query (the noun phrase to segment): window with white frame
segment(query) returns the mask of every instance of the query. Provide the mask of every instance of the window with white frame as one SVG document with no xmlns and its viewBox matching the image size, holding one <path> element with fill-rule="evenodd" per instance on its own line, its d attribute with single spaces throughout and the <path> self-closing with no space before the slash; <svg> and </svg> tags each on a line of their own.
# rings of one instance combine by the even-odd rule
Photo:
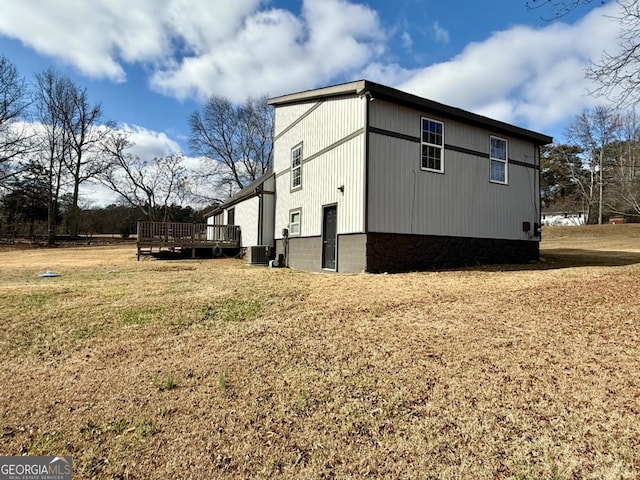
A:
<svg viewBox="0 0 640 480">
<path fill-rule="evenodd" d="M 422 125 L 421 132 L 421 146 L 422 150 L 421 157 L 421 169 L 440 173 L 444 173 L 444 123 L 423 117 L 421 119 Z"/>
<path fill-rule="evenodd" d="M 498 137 L 492 136 L 490 138 L 490 182 L 507 184 L 508 176 L 507 165 L 508 167 L 508 145 L 507 140 Z"/>
<path fill-rule="evenodd" d="M 291 190 L 297 189 L 302 187 L 302 143 L 292 149 L 291 158 Z"/>
<path fill-rule="evenodd" d="M 300 235 L 301 231 L 301 210 L 299 209 L 290 211 L 289 226 L 289 236 L 293 236 Z"/>
</svg>

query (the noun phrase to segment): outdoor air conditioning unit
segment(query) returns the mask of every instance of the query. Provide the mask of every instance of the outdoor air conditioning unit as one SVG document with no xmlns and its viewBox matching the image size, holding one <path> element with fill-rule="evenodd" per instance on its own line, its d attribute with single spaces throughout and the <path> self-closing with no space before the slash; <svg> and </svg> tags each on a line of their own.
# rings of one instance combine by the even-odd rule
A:
<svg viewBox="0 0 640 480">
<path fill-rule="evenodd" d="M 260 245 L 262 246 L 253 246 L 249 247 L 248 252 L 248 263 L 252 265 L 267 265 L 271 254 L 271 246 Z"/>
</svg>

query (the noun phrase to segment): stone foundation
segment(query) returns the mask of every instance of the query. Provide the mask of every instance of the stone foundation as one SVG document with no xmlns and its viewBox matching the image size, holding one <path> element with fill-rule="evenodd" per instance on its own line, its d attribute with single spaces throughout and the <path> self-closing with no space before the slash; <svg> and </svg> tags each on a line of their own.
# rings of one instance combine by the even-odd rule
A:
<svg viewBox="0 0 640 480">
<path fill-rule="evenodd" d="M 351 235 L 338 235 L 338 254 L 337 271 L 343 273 L 362 273 L 366 271 L 366 234 L 355 234 Z"/>
<path fill-rule="evenodd" d="M 322 262 L 322 241 L 320 237 L 290 237 L 288 241 L 289 247 L 289 253 L 288 266 L 295 269 L 310 271 L 322 271 L 321 260 Z M 284 240 L 276 240 L 276 254 L 284 254 Z"/>
<path fill-rule="evenodd" d="M 371 273 L 400 272 L 490 264 L 525 263 L 539 259 L 539 241 L 492 239 L 436 236 L 378 233 L 368 233 L 367 237 L 366 250 L 366 270 Z"/>
</svg>

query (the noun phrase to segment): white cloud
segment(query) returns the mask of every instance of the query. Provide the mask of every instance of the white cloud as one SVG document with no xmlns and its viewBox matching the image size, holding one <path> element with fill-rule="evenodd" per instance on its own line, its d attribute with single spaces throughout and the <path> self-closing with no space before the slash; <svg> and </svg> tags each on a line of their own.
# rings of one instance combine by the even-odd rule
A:
<svg viewBox="0 0 640 480">
<path fill-rule="evenodd" d="M 452 60 L 414 71 L 410 79 L 399 84 L 399 88 L 421 96 L 467 109 L 498 119 L 538 129 L 548 128 L 578 113 L 583 109 L 603 101 L 585 94 L 594 87 L 583 75 L 590 59 L 598 59 L 604 49 L 615 50 L 618 25 L 603 16 L 614 14 L 615 3 L 595 10 L 573 25 L 556 22 L 540 29 L 518 26 L 493 34 L 486 41 L 470 44 Z"/>
<path fill-rule="evenodd" d="M 130 153 L 143 159 L 147 158 L 162 157 L 181 152 L 181 147 L 176 141 L 170 138 L 163 132 L 153 131 L 140 126 L 123 124 L 118 129 L 129 133 L 129 138 L 135 145 L 130 149 Z"/>
<path fill-rule="evenodd" d="M 117 81 L 126 81 L 125 67 L 127 63 L 142 63 L 151 73 L 151 86 L 160 92 L 183 99 L 188 97 L 205 98 L 215 92 L 237 100 L 243 99 L 248 92 L 283 93 L 308 86 L 325 84 L 334 78 L 362 68 L 384 51 L 385 36 L 377 13 L 369 7 L 346 0 L 303 0 L 300 16 L 279 8 L 264 8 L 262 0 L 162 0 L 96 0 L 91 2 L 36 0 L 5 0 L 0 21 L 0 34 L 17 39 L 41 54 L 59 59 L 89 76 Z"/>
<path fill-rule="evenodd" d="M 412 50 L 411 49 L 413 45 L 413 41 L 411 36 L 408 32 L 404 31 L 401 36 L 402 44 L 405 49 L 410 50 Z"/>
<path fill-rule="evenodd" d="M 449 43 L 450 37 L 449 31 L 440 26 L 439 22 L 435 21 L 432 26 L 434 32 L 435 40 L 440 43 L 447 44 Z"/>
<path fill-rule="evenodd" d="M 170 68 L 160 70 L 152 76 L 152 85 L 161 92 L 181 98 L 193 96 L 204 99 L 214 93 L 224 95 L 235 100 L 242 100 L 249 92 L 268 93 L 274 95 L 325 84 L 336 78 L 361 69 L 384 51 L 385 37 L 377 13 L 367 7 L 342 0 L 304 0 L 300 18 L 281 8 L 257 12 L 247 17 L 239 30 L 215 45 L 211 45 L 206 53 L 185 58 Z"/>
<path fill-rule="evenodd" d="M 93 2 L 77 2 L 73 0 L 62 0 L 54 2 L 43 0 L 26 2 L 19 0 L 6 0 L 3 5 L 3 14 L 0 18 L 0 33 L 17 39 L 42 54 L 56 58 L 76 67 L 82 72 L 90 76 L 120 81 L 125 80 L 125 73 L 119 61 L 158 60 L 169 48 L 169 40 L 161 23 L 153 14 L 154 0 L 139 0 L 137 8 L 131 8 L 131 3 L 123 0 L 104 0 Z"/>
<path fill-rule="evenodd" d="M 124 82 L 126 64 L 139 63 L 148 71 L 152 88 L 172 97 L 202 99 L 214 93 L 239 101 L 249 94 L 282 94 L 351 79 L 366 78 L 398 87 L 416 94 L 536 129 L 544 129 L 569 118 L 584 108 L 603 101 L 584 95 L 593 86 L 584 79 L 584 68 L 604 50 L 614 51 L 618 24 L 605 16 L 614 14 L 618 4 L 613 2 L 594 10 L 574 25 L 555 22 L 538 29 L 518 25 L 495 33 L 483 41 L 469 44 L 460 54 L 448 61 L 418 69 L 409 69 L 387 50 L 388 35 L 376 11 L 359 0 L 303 0 L 299 13 L 271 6 L 275 3 L 267 0 L 100 0 L 81 2 L 73 0 L 5 0 L 0 18 L 0 34 L 18 39 L 42 54 L 60 59 L 90 76 Z M 436 41 L 447 44 L 450 33 L 436 21 L 431 26 Z M 411 48 L 412 40 L 405 27 L 401 40 L 405 48 Z"/>
<path fill-rule="evenodd" d="M 121 63 L 141 62 L 151 64 L 158 68 L 170 63 L 174 55 L 199 54 L 208 51 L 215 43 L 227 38 L 240 28 L 246 16 L 252 13 L 260 5 L 260 0 L 209 1 L 203 0 L 99 0 L 88 2 L 78 2 L 74 0 L 33 0 L 26 2 L 19 0 L 5 0 L 3 4 L 3 14 L 0 18 L 0 34 L 14 38 L 44 55 L 56 58 L 75 67 L 88 76 L 119 81 L 125 81 L 125 71 Z"/>
<path fill-rule="evenodd" d="M 119 203 L 120 199 L 119 195 L 115 193 L 103 185 L 102 185 L 93 181 L 91 182 L 84 182 L 81 186 L 80 204 L 85 208 L 97 208 Z"/>
<path fill-rule="evenodd" d="M 416 72 L 412 70 L 407 69 L 396 63 L 389 64 L 385 63 L 377 62 L 368 65 L 354 76 L 360 79 L 365 79 L 387 85 L 391 86 L 403 84 L 413 78 Z"/>
</svg>

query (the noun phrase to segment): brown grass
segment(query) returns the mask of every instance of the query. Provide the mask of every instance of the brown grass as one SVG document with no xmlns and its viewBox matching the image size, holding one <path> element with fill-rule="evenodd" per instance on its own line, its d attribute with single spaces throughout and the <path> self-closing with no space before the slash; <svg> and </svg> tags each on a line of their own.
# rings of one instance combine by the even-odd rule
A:
<svg viewBox="0 0 640 480">
<path fill-rule="evenodd" d="M 0 455 L 72 454 L 76 478 L 362 478 L 615 479 L 640 477 L 640 264 L 637 227 L 626 225 L 595 229 L 546 228 L 542 264 L 389 275 L 328 275 L 250 267 L 237 260 L 136 261 L 132 246 L 0 251 L 0 303 L 4 320 L 0 341 Z M 57 270 L 62 277 L 45 279 L 36 276 L 43 270 Z"/>
</svg>

